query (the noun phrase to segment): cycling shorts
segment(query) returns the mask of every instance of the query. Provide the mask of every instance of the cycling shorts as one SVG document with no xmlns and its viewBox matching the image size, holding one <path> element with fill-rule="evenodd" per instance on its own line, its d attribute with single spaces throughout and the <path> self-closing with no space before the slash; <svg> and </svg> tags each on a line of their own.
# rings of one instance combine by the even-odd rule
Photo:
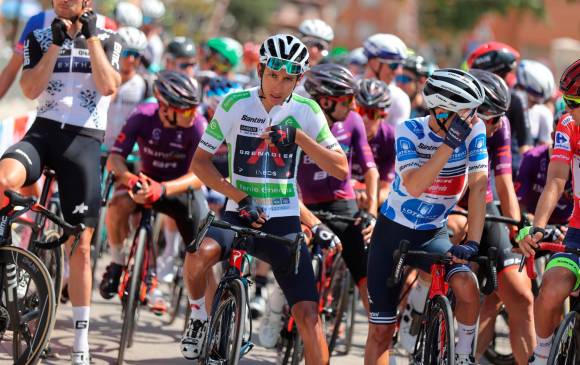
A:
<svg viewBox="0 0 580 365">
<path fill-rule="evenodd" d="M 371 239 L 368 257 L 368 286 L 370 309 L 369 322 L 375 324 L 395 324 L 400 291 L 402 283 L 394 287 L 387 286 L 387 281 L 393 271 L 395 264 L 392 256 L 402 240 L 410 241 L 409 250 L 421 250 L 434 253 L 445 253 L 452 247 L 446 227 L 430 230 L 415 230 L 399 224 L 380 214 Z M 413 257 L 405 263 L 428 273 L 433 262 L 427 258 L 419 257 Z M 447 282 L 455 274 L 459 272 L 471 272 L 470 267 L 464 264 L 452 264 L 446 266 L 446 278 Z"/>
<path fill-rule="evenodd" d="M 24 166 L 26 173 L 25 186 L 33 184 L 40 178 L 45 166 L 54 170 L 56 174 L 62 211 L 65 221 L 74 225 L 82 223 L 89 227 L 95 227 L 98 221 L 100 205 L 101 176 L 100 171 L 100 141 L 92 130 L 88 130 L 78 127 L 62 129 L 60 123 L 43 118 L 37 118 L 22 140 L 6 150 L 1 159 L 9 158 L 17 160 Z"/>
<path fill-rule="evenodd" d="M 483 255 L 487 255 L 489 247 L 494 247 L 498 249 L 497 270 L 498 274 L 504 269 L 510 266 L 519 265 L 521 261 L 521 254 L 519 254 L 512 252 L 513 246 L 510 241 L 508 228 L 506 224 L 502 223 L 486 221 L 484 225 L 479 252 Z M 501 216 L 500 212 L 498 208 L 495 204 L 491 203 L 486 205 L 486 213 L 493 216 Z"/>
<path fill-rule="evenodd" d="M 296 303 L 304 301 L 318 302 L 318 294 L 310 255 L 306 245 L 301 246 L 300 260 L 298 273 L 294 274 L 294 268 L 291 264 L 292 253 L 288 247 L 279 242 L 258 238 L 254 239 L 248 239 L 246 247 L 248 254 L 270 264 L 275 277 L 291 307 Z M 301 227 L 299 217 L 293 216 L 291 217 L 283 217 L 271 218 L 262 226 L 261 230 L 267 233 L 294 239 L 297 233 L 301 232 Z M 217 241 L 222 249 L 221 260 L 229 258 L 235 234 L 233 231 L 212 227 L 208 231 L 207 236 Z M 234 225 L 245 226 L 235 212 L 226 212 L 222 219 Z"/>
<path fill-rule="evenodd" d="M 546 267 L 546 271 L 554 267 L 562 267 L 572 272 L 576 278 L 576 283 L 572 291 L 576 291 L 580 286 L 580 256 L 570 253 L 555 253 L 550 259 Z M 564 243 L 567 247 L 580 248 L 580 229 L 574 228 L 569 228 L 564 239 Z"/>
<path fill-rule="evenodd" d="M 352 276 L 358 285 L 362 279 L 366 278 L 367 272 L 367 254 L 360 226 L 355 226 L 354 223 L 344 222 L 337 220 L 331 221 L 323 221 L 338 237 L 341 241 L 343 248 L 341 255 Z M 315 211 L 324 211 L 343 216 L 354 217 L 358 209 L 355 200 L 338 200 L 333 202 L 313 204 L 307 205 L 308 209 Z"/>
</svg>

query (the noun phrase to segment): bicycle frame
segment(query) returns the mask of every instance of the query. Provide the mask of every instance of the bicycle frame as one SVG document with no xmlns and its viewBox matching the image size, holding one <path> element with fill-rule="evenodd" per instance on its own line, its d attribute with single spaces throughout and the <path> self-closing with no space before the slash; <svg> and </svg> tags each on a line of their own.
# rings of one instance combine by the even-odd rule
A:
<svg viewBox="0 0 580 365">
<path fill-rule="evenodd" d="M 430 286 L 428 298 L 431 299 L 438 295 L 445 296 L 447 295 L 449 288 L 449 284 L 445 280 L 445 274 L 446 274 L 444 265 L 439 263 L 434 263 L 431 266 L 430 274 L 431 272 L 431 286 Z"/>
</svg>

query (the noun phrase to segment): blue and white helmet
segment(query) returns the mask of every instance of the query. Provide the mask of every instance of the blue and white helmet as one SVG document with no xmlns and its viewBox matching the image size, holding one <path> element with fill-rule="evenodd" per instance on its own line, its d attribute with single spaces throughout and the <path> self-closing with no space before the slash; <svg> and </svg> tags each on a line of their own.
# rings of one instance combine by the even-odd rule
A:
<svg viewBox="0 0 580 365">
<path fill-rule="evenodd" d="M 518 66 L 516 73 L 517 79 L 517 85 L 523 88 L 528 93 L 545 101 L 549 99 L 553 94 L 555 90 L 555 83 L 553 74 L 548 67 L 538 61 L 530 60 L 522 60 Z"/>
<path fill-rule="evenodd" d="M 404 42 L 398 37 L 392 34 L 377 33 L 371 36 L 364 42 L 364 53 L 367 58 L 378 58 L 385 60 L 396 62 L 405 60 L 407 57 L 407 48 Z"/>
<path fill-rule="evenodd" d="M 334 33 L 332 28 L 327 23 L 320 19 L 306 19 L 299 25 L 298 30 L 303 38 L 305 37 L 312 38 L 317 38 L 322 40 L 328 43 L 332 42 L 334 38 Z"/>
</svg>

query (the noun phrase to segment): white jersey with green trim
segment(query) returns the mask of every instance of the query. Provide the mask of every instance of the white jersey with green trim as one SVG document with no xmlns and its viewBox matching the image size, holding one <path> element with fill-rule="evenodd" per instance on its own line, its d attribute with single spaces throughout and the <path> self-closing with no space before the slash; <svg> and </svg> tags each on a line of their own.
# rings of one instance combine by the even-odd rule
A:
<svg viewBox="0 0 580 365">
<path fill-rule="evenodd" d="M 267 127 L 277 125 L 290 125 L 300 129 L 319 144 L 329 149 L 339 150 L 340 146 L 330 130 L 323 112 L 315 101 L 293 94 L 283 105 L 275 106 L 267 113 L 258 94 L 258 87 L 243 91 L 231 93 L 220 103 L 199 144 L 197 147 L 214 154 L 220 145 L 225 141 L 228 147 L 228 166 L 231 183 L 238 189 L 253 197 L 257 204 L 263 207 L 267 216 L 272 217 L 299 216 L 298 192 L 296 180 L 296 172 L 299 160 L 300 149 L 297 145 L 287 148 L 278 148 L 267 144 L 260 136 Z M 230 199 L 226 207 L 226 211 L 237 211 L 237 204 Z"/>
</svg>

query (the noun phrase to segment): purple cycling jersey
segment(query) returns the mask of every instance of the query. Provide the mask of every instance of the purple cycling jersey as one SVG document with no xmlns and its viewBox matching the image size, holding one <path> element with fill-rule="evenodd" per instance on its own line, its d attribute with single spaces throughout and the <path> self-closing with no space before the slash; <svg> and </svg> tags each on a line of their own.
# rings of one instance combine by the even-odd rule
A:
<svg viewBox="0 0 580 365">
<path fill-rule="evenodd" d="M 302 154 L 298 172 L 298 181 L 302 199 L 305 204 L 312 204 L 342 200 L 356 199 L 351 181 L 350 171 L 345 180 L 340 180 L 331 176 L 320 168 L 306 154 Z M 362 175 L 370 168 L 376 167 L 371 149 L 368 143 L 364 126 L 363 121 L 359 114 L 351 111 L 344 121 L 334 123 L 331 128 L 331 132 L 335 136 L 341 147 L 346 154 L 349 163 L 349 167 L 351 167 L 356 154 L 357 163 L 362 167 Z"/>
<path fill-rule="evenodd" d="M 544 189 L 547 179 L 548 166 L 550 159 L 550 155 L 548 146 L 544 145 L 533 148 L 522 155 L 522 159 L 515 186 L 518 199 L 528 212 L 534 213 L 541 194 Z M 567 224 L 571 216 L 574 205 L 571 180 L 570 177 L 565 186 L 565 192 L 559 200 L 549 220 L 548 224 Z"/>
<path fill-rule="evenodd" d="M 179 177 L 187 173 L 195 151 L 207 124 L 206 120 L 199 112 L 194 120 L 193 126 L 188 128 L 168 128 L 164 127 L 158 115 L 159 105 L 155 103 L 145 103 L 137 106 L 126 122 L 113 147 L 111 152 L 127 157 L 132 150 L 135 143 L 138 144 L 141 163 L 141 171 L 148 176 L 157 181 L 168 181 Z"/>
<path fill-rule="evenodd" d="M 381 181 L 391 182 L 394 178 L 395 154 L 395 144 L 394 127 L 384 122 L 381 122 L 375 135 L 370 139 L 368 141 L 373 154 L 375 163 L 379 173 Z M 353 156 L 351 172 L 353 178 L 364 183 L 364 174 L 359 161 L 356 150 Z"/>
</svg>

